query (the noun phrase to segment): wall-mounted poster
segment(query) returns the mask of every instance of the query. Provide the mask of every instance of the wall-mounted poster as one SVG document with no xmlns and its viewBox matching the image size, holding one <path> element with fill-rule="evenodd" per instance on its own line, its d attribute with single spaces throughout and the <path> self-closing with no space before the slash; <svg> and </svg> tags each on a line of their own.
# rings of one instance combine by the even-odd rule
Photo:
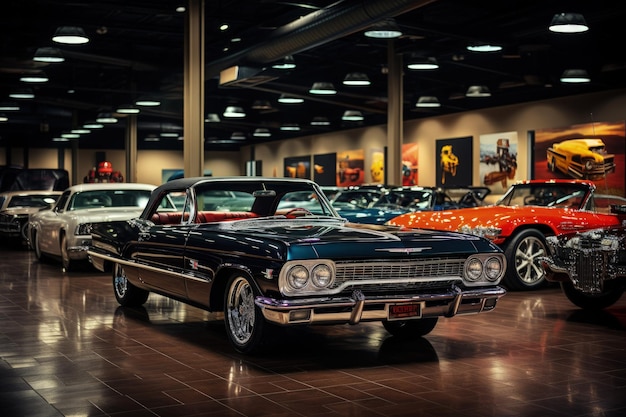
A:
<svg viewBox="0 0 626 417">
<path fill-rule="evenodd" d="M 360 185 L 364 183 L 364 153 L 363 148 L 359 150 L 355 150 L 340 152 L 336 154 L 337 168 L 336 177 L 337 175 L 336 184 L 338 186 L 349 186 Z"/>
<path fill-rule="evenodd" d="M 284 176 L 292 178 L 301 178 L 310 179 L 310 156 L 306 156 L 292 157 L 284 158 Z"/>
<path fill-rule="evenodd" d="M 592 180 L 603 194 L 625 195 L 625 177 L 626 173 L 625 164 L 626 144 L 625 121 L 617 122 L 601 122 L 573 125 L 568 127 L 537 130 L 533 132 L 533 178 L 541 179 L 564 178 L 579 178 Z"/>
<path fill-rule="evenodd" d="M 402 186 L 412 186 L 418 184 L 418 145 L 415 143 L 402 144 Z"/>
<path fill-rule="evenodd" d="M 314 167 L 313 172 L 313 180 L 320 185 L 325 186 L 336 186 L 336 153 L 330 153 L 328 154 L 324 154 L 314 155 L 313 160 Z"/>
<path fill-rule="evenodd" d="M 518 172 L 517 158 L 518 140 L 517 132 L 503 132 L 500 133 L 481 135 L 479 139 L 480 149 L 480 162 L 479 169 L 481 181 L 481 185 L 488 186 L 493 194 L 503 194 L 509 187 L 511 182 L 522 179 Z"/>
<path fill-rule="evenodd" d="M 436 153 L 435 160 L 437 161 L 436 168 L 436 186 L 472 186 L 472 136 L 467 137 L 436 140 Z"/>
<path fill-rule="evenodd" d="M 371 180 L 373 184 L 383 184 L 385 181 L 385 156 L 383 148 L 371 148 L 370 151 L 370 157 L 371 163 L 370 168 Z"/>
</svg>

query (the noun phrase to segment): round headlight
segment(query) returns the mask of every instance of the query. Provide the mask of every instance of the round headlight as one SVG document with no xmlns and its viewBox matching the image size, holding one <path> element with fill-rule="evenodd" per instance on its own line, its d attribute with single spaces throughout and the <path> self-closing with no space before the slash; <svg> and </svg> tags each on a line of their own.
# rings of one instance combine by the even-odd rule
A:
<svg viewBox="0 0 626 417">
<path fill-rule="evenodd" d="M 495 257 L 493 257 L 488 259 L 485 263 L 485 273 L 486 277 L 489 281 L 493 281 L 497 280 L 500 276 L 503 267 L 502 263 L 500 259 Z"/>
<path fill-rule="evenodd" d="M 329 266 L 324 264 L 320 264 L 315 267 L 312 272 L 311 277 L 312 283 L 317 287 L 324 288 L 328 286 L 332 281 L 332 271 Z"/>
<path fill-rule="evenodd" d="M 306 286 L 309 278 L 308 271 L 304 266 L 297 265 L 290 270 L 288 274 L 288 281 L 290 286 L 295 289 L 300 289 Z"/>
<path fill-rule="evenodd" d="M 466 268 L 466 278 L 471 281 L 475 281 L 480 278 L 483 270 L 483 266 L 481 262 L 478 258 L 473 258 L 468 261 Z"/>
</svg>

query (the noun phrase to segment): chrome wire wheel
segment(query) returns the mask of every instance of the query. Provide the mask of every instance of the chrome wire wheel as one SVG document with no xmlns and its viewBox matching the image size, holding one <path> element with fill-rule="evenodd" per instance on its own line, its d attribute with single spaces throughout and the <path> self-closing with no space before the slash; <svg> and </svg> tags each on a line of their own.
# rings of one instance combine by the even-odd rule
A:
<svg viewBox="0 0 626 417">
<path fill-rule="evenodd" d="M 236 344 L 240 345 L 244 345 L 248 343 L 252 337 L 255 329 L 256 315 L 253 290 L 248 281 L 242 277 L 236 277 L 232 282 L 228 289 L 226 308 L 229 335 Z"/>
<path fill-rule="evenodd" d="M 126 297 L 128 286 L 128 282 L 123 266 L 117 264 L 114 269 L 113 279 L 114 287 L 115 294 L 117 299 L 123 299 Z"/>
</svg>

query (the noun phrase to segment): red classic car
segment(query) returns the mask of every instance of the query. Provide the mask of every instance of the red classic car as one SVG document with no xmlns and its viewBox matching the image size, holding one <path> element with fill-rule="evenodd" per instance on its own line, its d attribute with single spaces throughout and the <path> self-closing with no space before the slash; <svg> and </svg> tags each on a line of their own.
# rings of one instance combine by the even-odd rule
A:
<svg viewBox="0 0 626 417">
<path fill-rule="evenodd" d="M 548 254 L 545 238 L 577 231 L 621 225 L 626 216 L 611 211 L 604 200 L 607 196 L 603 195 L 603 204 L 596 204 L 594 191 L 597 189 L 593 182 L 585 180 L 564 180 L 533 180 L 519 182 L 511 186 L 502 198 L 494 205 L 471 208 L 440 211 L 428 211 L 403 214 L 389 221 L 388 224 L 410 228 L 418 228 L 455 231 L 487 237 L 504 250 L 507 257 L 507 274 L 503 283 L 511 290 L 529 290 L 542 287 L 546 283 L 545 272 L 539 263 L 539 258 Z M 613 205 L 624 205 L 623 198 L 616 196 Z"/>
</svg>

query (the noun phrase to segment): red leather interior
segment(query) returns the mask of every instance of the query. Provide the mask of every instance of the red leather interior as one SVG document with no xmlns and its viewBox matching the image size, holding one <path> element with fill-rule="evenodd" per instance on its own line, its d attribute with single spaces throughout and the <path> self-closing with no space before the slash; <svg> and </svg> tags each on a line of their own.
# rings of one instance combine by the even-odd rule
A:
<svg viewBox="0 0 626 417">
<path fill-rule="evenodd" d="M 196 223 L 206 223 L 228 221 L 258 217 L 257 213 L 249 212 L 228 212 L 206 211 L 197 213 Z M 151 219 L 154 224 L 177 224 L 181 223 L 182 212 L 160 212 L 153 214 Z"/>
</svg>

